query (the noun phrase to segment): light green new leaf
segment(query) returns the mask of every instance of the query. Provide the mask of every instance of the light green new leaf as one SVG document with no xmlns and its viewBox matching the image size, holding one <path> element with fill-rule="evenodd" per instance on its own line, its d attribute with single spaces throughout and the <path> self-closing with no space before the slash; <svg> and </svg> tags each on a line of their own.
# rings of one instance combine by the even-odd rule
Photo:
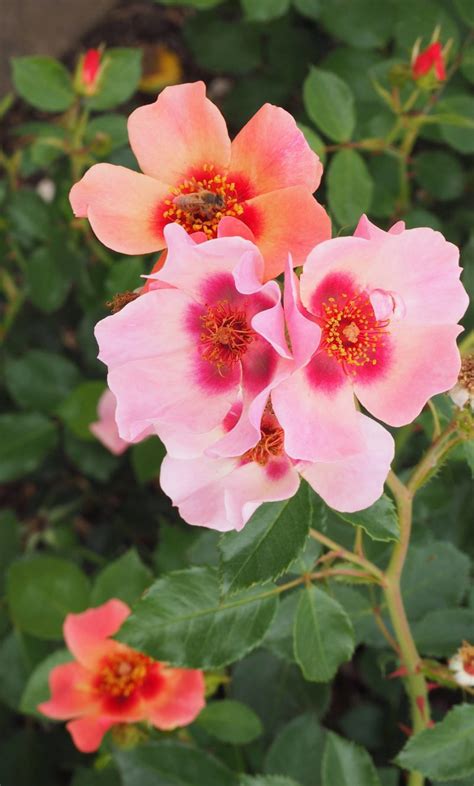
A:
<svg viewBox="0 0 474 786">
<path fill-rule="evenodd" d="M 420 771 L 424 776 L 434 779 L 443 779 L 450 780 L 474 774 L 474 747 L 472 743 L 474 736 L 474 705 L 463 704 L 456 707 L 449 712 L 442 721 L 432 728 L 423 731 L 410 738 L 398 756 L 396 762 L 405 769 Z"/>
<path fill-rule="evenodd" d="M 94 606 L 102 604 L 112 598 L 118 598 L 130 605 L 137 600 L 152 581 L 152 573 L 142 562 L 136 550 L 132 548 L 116 560 L 108 564 L 97 576 L 91 595 L 91 601 Z"/>
<path fill-rule="evenodd" d="M 354 631 L 349 618 L 339 603 L 322 590 L 313 586 L 309 586 L 301 593 L 294 624 L 294 647 L 295 657 L 306 679 L 318 682 L 327 682 L 334 676 L 340 664 L 350 659 L 354 649 Z"/>
<path fill-rule="evenodd" d="M 243 531 L 227 533 L 221 537 L 220 542 L 222 583 L 224 591 L 230 593 L 252 585 L 258 582 L 262 583 L 279 577 L 304 548 L 309 530 L 313 513 L 312 502 L 312 493 L 306 483 L 301 483 L 298 493 L 286 501 L 262 504 L 253 515 Z"/>
<path fill-rule="evenodd" d="M 119 638 L 130 645 L 149 654 L 156 659 L 166 661 L 174 665 L 195 668 L 218 668 L 237 660 L 260 643 L 274 616 L 277 606 L 277 599 L 269 587 L 260 587 L 228 597 L 221 597 L 217 570 L 209 568 L 192 568 L 167 575 L 153 584 L 142 599 L 135 606 L 132 614 L 125 622 L 120 632 Z"/>
<path fill-rule="evenodd" d="M 160 742 L 149 742 L 127 751 L 118 751 L 113 755 L 121 774 L 123 786 L 238 786 L 237 776 L 219 761 L 207 753 L 198 749 L 172 741 L 162 741 Z"/>
<path fill-rule="evenodd" d="M 362 527 L 367 534 L 374 540 L 381 541 L 399 540 L 399 527 L 394 505 L 392 501 L 387 495 L 383 494 L 371 507 L 354 513 L 340 513 L 335 511 L 339 517 L 353 525 Z"/>
<path fill-rule="evenodd" d="M 62 112 L 68 109 L 74 101 L 74 92 L 70 75 L 64 66 L 54 58 L 43 56 L 27 56 L 12 59 L 12 76 L 15 88 L 23 99 L 33 106 L 41 110 L 51 112 Z"/>
<path fill-rule="evenodd" d="M 339 224 L 344 227 L 351 227 L 356 224 L 362 213 L 368 213 L 371 204 L 374 184 L 367 166 L 363 158 L 356 150 L 346 149 L 337 152 L 330 161 L 327 177 L 328 195 L 329 206 Z"/>
<path fill-rule="evenodd" d="M 227 699 L 223 699 L 209 703 L 202 711 L 196 721 L 197 725 L 203 728 L 207 733 L 221 741 L 237 745 L 248 744 L 261 735 L 263 731 L 262 723 L 254 711 L 246 705 L 238 701 Z"/>
<path fill-rule="evenodd" d="M 322 132 L 332 140 L 338 142 L 349 141 L 355 126 L 355 119 L 354 98 L 352 92 L 346 83 L 342 79 L 331 72 L 312 67 L 303 85 L 303 97 L 305 108 L 309 116 Z"/>
<path fill-rule="evenodd" d="M 373 761 L 367 751 L 354 743 L 344 739 L 333 733 L 329 733 L 327 739 L 322 762 L 322 786 L 381 786 Z"/>
</svg>

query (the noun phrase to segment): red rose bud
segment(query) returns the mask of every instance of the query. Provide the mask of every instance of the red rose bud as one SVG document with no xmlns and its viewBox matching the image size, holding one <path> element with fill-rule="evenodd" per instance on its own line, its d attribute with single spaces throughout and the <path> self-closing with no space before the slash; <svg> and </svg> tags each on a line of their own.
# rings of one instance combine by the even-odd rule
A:
<svg viewBox="0 0 474 786">
<path fill-rule="evenodd" d="M 76 69 L 75 82 L 75 86 L 78 93 L 89 96 L 97 93 L 99 85 L 99 80 L 103 71 L 102 51 L 98 49 L 88 49 L 85 54 L 81 56 Z"/>
<path fill-rule="evenodd" d="M 412 64 L 412 74 L 414 79 L 417 80 L 429 74 L 435 76 L 438 82 L 446 80 L 446 73 L 442 48 L 440 41 L 435 41 L 417 55 Z"/>
</svg>

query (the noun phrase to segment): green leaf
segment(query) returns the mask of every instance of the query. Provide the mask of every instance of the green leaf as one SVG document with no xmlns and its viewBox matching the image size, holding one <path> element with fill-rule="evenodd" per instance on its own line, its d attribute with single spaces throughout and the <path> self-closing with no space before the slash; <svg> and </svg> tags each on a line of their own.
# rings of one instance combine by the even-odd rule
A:
<svg viewBox="0 0 474 786">
<path fill-rule="evenodd" d="M 373 540 L 380 541 L 391 541 L 399 539 L 399 528 L 398 521 L 394 505 L 392 501 L 387 495 L 383 494 L 371 507 L 357 512 L 349 513 L 342 513 L 334 511 L 339 517 L 356 527 L 361 527 Z"/>
<path fill-rule="evenodd" d="M 394 28 L 394 33 L 398 46 L 408 55 L 418 38 L 420 38 L 420 49 L 427 47 L 431 42 L 434 31 L 439 24 L 440 36 L 443 45 L 452 37 L 454 44 L 454 48 L 457 48 L 459 37 L 459 29 L 453 19 L 436 0 L 419 0 L 415 3 L 410 0 L 398 0 L 394 3 L 397 19 Z"/>
<path fill-rule="evenodd" d="M 265 772 L 288 776 L 304 786 L 323 786 L 320 777 L 321 761 L 325 739 L 325 732 L 320 725 L 317 718 L 313 714 L 309 713 L 295 718 L 282 729 L 271 745 L 265 760 Z"/>
<path fill-rule="evenodd" d="M 303 15 L 311 19 L 315 20 L 319 19 L 320 14 L 321 10 L 321 0 L 293 0 L 293 4 L 296 9 Z"/>
<path fill-rule="evenodd" d="M 303 133 L 307 142 L 310 147 L 318 156 L 322 164 L 324 164 L 327 158 L 324 141 L 322 139 L 314 130 L 307 126 L 301 123 L 297 123 L 298 127 Z"/>
<path fill-rule="evenodd" d="M 32 303 L 42 312 L 49 314 L 61 307 L 66 299 L 71 286 L 71 271 L 65 268 L 63 259 L 59 259 L 57 255 L 47 248 L 43 247 L 38 247 L 29 254 L 26 260 L 26 278 L 28 285 L 28 296 Z"/>
<path fill-rule="evenodd" d="M 127 123 L 126 118 L 122 115 L 114 113 L 101 115 L 93 119 L 88 123 L 84 138 L 87 145 L 93 144 L 95 153 L 107 154 L 112 151 L 124 146 L 128 143 Z M 112 270 L 120 263 L 114 263 Z M 135 258 L 129 257 L 131 263 Z"/>
<path fill-rule="evenodd" d="M 36 667 L 30 676 L 26 685 L 21 699 L 19 708 L 22 713 L 35 715 L 39 717 L 44 717 L 37 709 L 37 705 L 50 699 L 49 676 L 53 668 L 57 666 L 73 660 L 71 653 L 65 649 L 60 649 L 51 654 Z"/>
<path fill-rule="evenodd" d="M 419 651 L 425 656 L 438 657 L 449 657 L 456 651 L 463 640 L 472 640 L 472 633 L 474 629 L 474 609 L 456 608 L 431 611 L 420 620 L 412 624 L 412 633 Z"/>
<path fill-rule="evenodd" d="M 59 416 L 77 438 L 94 442 L 95 438 L 89 428 L 91 423 L 97 420 L 97 410 L 98 402 L 105 389 L 105 384 L 101 381 L 88 381 L 77 386 L 63 402 L 58 410 Z"/>
<path fill-rule="evenodd" d="M 145 269 L 143 257 L 129 257 L 115 261 L 109 270 L 105 284 L 105 293 L 106 297 L 112 298 L 118 293 L 126 291 L 132 291 L 137 288 L 143 286 L 144 281 L 141 277 L 143 273 L 147 272 Z"/>
<path fill-rule="evenodd" d="M 256 4 L 255 0 L 241 0 L 241 3 L 245 18 L 251 21 L 260 22 L 264 22 L 281 16 L 287 12 L 290 6 L 290 0 L 260 0 Z"/>
<path fill-rule="evenodd" d="M 232 24 L 219 19 L 209 19 L 204 26 L 201 19 L 197 16 L 189 21 L 184 28 L 185 39 L 198 65 L 205 69 L 218 74 L 227 73 L 239 75 L 246 74 L 252 71 L 260 65 L 262 59 L 261 50 L 261 36 L 259 31 L 255 26 L 234 21 Z"/>
<path fill-rule="evenodd" d="M 271 589 L 261 587 L 230 597 L 221 597 L 217 570 L 209 568 L 194 568 L 170 574 L 154 583 L 143 598 L 135 607 L 132 614 L 124 623 L 119 638 L 130 645 L 172 665 L 194 668 L 219 668 L 240 658 L 260 643 L 276 612 L 277 600 Z"/>
<path fill-rule="evenodd" d="M 84 611 L 89 601 L 89 582 L 83 573 L 75 564 L 56 557 L 44 556 L 36 556 L 13 563 L 10 567 L 7 577 L 7 598 L 13 623 L 21 630 L 39 638 L 52 639 L 61 638 L 64 619 L 67 613 Z"/>
<path fill-rule="evenodd" d="M 366 49 L 383 47 L 392 35 L 395 17 L 394 8 L 391 3 L 386 2 L 382 10 L 376 0 L 353 0 L 349 3 L 345 0 L 325 0 L 322 6 L 321 23 L 334 38 L 342 40 L 355 47 Z"/>
<path fill-rule="evenodd" d="M 293 643 L 293 636 L 294 622 L 299 601 L 302 590 L 299 589 L 286 595 L 279 601 L 277 612 L 273 621 L 268 630 L 262 645 L 279 657 L 290 663 L 295 662 L 295 657 Z"/>
<path fill-rule="evenodd" d="M 238 701 L 227 699 L 223 699 L 207 704 L 198 717 L 196 723 L 212 736 L 223 742 L 239 745 L 247 744 L 262 735 L 263 730 L 262 723 L 254 711 L 244 704 Z"/>
<path fill-rule="evenodd" d="M 252 776 L 244 775 L 239 782 L 239 786 L 299 786 L 296 781 L 284 776 L 278 776 L 268 775 L 270 776 L 260 775 Z"/>
<path fill-rule="evenodd" d="M 79 381 L 79 372 L 75 365 L 68 359 L 58 354 L 41 350 L 30 350 L 21 357 L 15 360 L 8 360 L 5 365 L 5 378 L 8 391 L 17 404 L 24 409 L 30 409 L 46 413 L 53 413 L 62 401 Z"/>
<path fill-rule="evenodd" d="M 282 502 L 272 502 L 261 505 L 253 515 L 242 532 L 224 534 L 220 540 L 222 585 L 225 592 L 231 593 L 259 582 L 269 581 L 282 575 L 291 563 L 303 550 L 310 527 L 312 515 L 312 495 L 307 484 L 302 483 L 296 495 Z"/>
<path fill-rule="evenodd" d="M 53 58 L 44 56 L 29 56 L 25 57 L 12 58 L 12 75 L 14 86 L 22 98 L 37 109 L 52 112 L 63 112 L 71 106 L 74 100 L 74 93 L 70 74 L 62 64 Z"/>
<path fill-rule="evenodd" d="M 380 781 L 370 755 L 365 749 L 332 733 L 328 733 L 322 764 L 322 786 L 380 786 Z"/>
<path fill-rule="evenodd" d="M 474 732 L 474 705 L 463 704 L 454 708 L 433 728 L 422 731 L 410 738 L 396 760 L 399 765 L 405 769 L 419 771 L 425 776 L 434 779 L 445 779 L 449 780 L 466 776 L 474 773 L 474 747 L 472 743 Z"/>
<path fill-rule="evenodd" d="M 460 603 L 469 585 L 470 562 L 468 557 L 457 549 L 450 542 L 435 542 L 422 547 L 411 545 L 407 558 L 402 578 L 402 592 L 407 613 L 411 620 L 418 619 L 431 610 L 445 609 L 456 606 Z"/>
<path fill-rule="evenodd" d="M 355 119 L 354 98 L 352 92 L 346 83 L 333 73 L 312 67 L 303 85 L 303 97 L 305 108 L 309 116 L 322 132 L 335 142 L 342 142 L 349 141 L 355 126 Z"/>
<path fill-rule="evenodd" d="M 131 447 L 130 455 L 133 469 L 137 482 L 142 485 L 147 483 L 152 480 L 158 478 L 161 465 L 166 452 L 165 447 L 158 437 L 153 436 Z"/>
<path fill-rule="evenodd" d="M 294 647 L 295 657 L 306 679 L 318 682 L 328 682 L 335 674 L 340 664 L 350 659 L 354 650 L 354 632 L 349 618 L 340 604 L 319 588 L 309 585 L 301 593 L 294 625 Z"/>
<path fill-rule="evenodd" d="M 112 598 L 118 598 L 129 605 L 135 602 L 152 582 L 152 575 L 150 570 L 144 565 L 135 549 L 132 548 L 116 560 L 110 563 L 98 574 L 93 587 L 91 597 L 91 605 L 98 606 Z"/>
<path fill-rule="evenodd" d="M 474 97 L 467 95 L 459 95 L 448 97 L 438 103 L 437 110 L 441 116 L 446 112 L 446 115 L 453 114 L 465 119 L 468 124 L 470 120 L 469 127 L 464 127 L 456 125 L 448 124 L 446 120 L 440 124 L 441 135 L 445 142 L 460 153 L 467 154 L 474 152 L 474 136 L 472 123 L 474 120 Z"/>
<path fill-rule="evenodd" d="M 471 0 L 454 0 L 455 7 L 459 15 L 466 24 L 471 27 L 474 27 L 474 9 Z"/>
<path fill-rule="evenodd" d="M 17 711 L 23 688 L 28 675 L 26 660 L 21 645 L 21 634 L 14 630 L 0 641 L 0 702 L 6 705 L 12 709 Z"/>
<path fill-rule="evenodd" d="M 38 468 L 48 453 L 55 448 L 57 441 L 57 433 L 54 424 L 42 414 L 30 413 L 28 414 L 10 414 L 0 415 L 0 432 L 2 436 L 0 443 L 0 482 L 6 482 L 18 479 L 32 472 Z"/>
<path fill-rule="evenodd" d="M 67 456 L 82 474 L 95 480 L 101 482 L 107 482 L 119 465 L 120 461 L 119 457 L 112 454 L 103 446 L 97 440 L 92 442 L 80 439 L 72 433 L 67 431 L 64 436 L 64 450 Z"/>
<path fill-rule="evenodd" d="M 432 196 L 440 201 L 450 201 L 461 196 L 465 186 L 465 177 L 464 170 L 458 158 L 447 152 L 438 150 L 423 152 L 416 157 L 415 164 L 415 170 L 416 176 L 422 187 Z M 442 188 L 439 187 L 442 182 Z"/>
<path fill-rule="evenodd" d="M 12 195 L 8 204 L 7 215 L 11 223 L 15 235 L 22 244 L 28 243 L 39 240 L 47 240 L 51 230 L 50 210 L 37 193 L 27 188 L 23 188 Z"/>
<path fill-rule="evenodd" d="M 474 83 L 474 44 L 470 44 L 463 49 L 462 60 L 460 69 L 463 75 L 469 82 Z"/>
<path fill-rule="evenodd" d="M 99 88 L 96 94 L 85 99 L 87 105 L 92 111 L 105 110 L 113 108 L 129 99 L 137 89 L 141 76 L 141 65 L 142 53 L 140 49 L 124 48 L 114 48 L 106 50 L 103 56 L 103 71 L 99 80 Z"/>
<path fill-rule="evenodd" d="M 331 159 L 327 175 L 328 200 L 330 208 L 339 224 L 344 227 L 351 227 L 355 225 L 362 214 L 369 211 L 372 199 L 373 189 L 373 181 L 364 159 L 357 151 L 350 149 L 338 151 Z"/>
<path fill-rule="evenodd" d="M 127 751 L 117 751 L 114 755 L 122 777 L 122 786 L 238 786 L 237 776 L 218 760 L 205 752 L 195 748 L 172 741 L 149 742 Z"/>
<path fill-rule="evenodd" d="M 11 562 L 21 553 L 21 541 L 19 524 L 13 511 L 7 509 L 0 512 L 0 595 L 3 595 L 3 591 L 6 571 Z"/>
</svg>

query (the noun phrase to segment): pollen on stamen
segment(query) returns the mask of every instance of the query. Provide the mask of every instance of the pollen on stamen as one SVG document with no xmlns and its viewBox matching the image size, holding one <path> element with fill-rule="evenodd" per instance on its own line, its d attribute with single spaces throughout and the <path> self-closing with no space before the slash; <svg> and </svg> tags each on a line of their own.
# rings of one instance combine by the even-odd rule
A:
<svg viewBox="0 0 474 786">
<path fill-rule="evenodd" d="M 241 458 L 244 463 L 251 462 L 255 462 L 262 466 L 266 466 L 271 459 L 283 455 L 284 451 L 284 431 L 278 424 L 275 417 L 270 414 L 264 414 L 261 426 L 261 436 L 259 442 L 252 448 L 247 451 Z"/>
<path fill-rule="evenodd" d="M 126 652 L 119 652 L 106 658 L 99 673 L 97 685 L 98 692 L 104 695 L 118 699 L 128 699 L 133 692 L 142 686 L 148 675 L 153 662 L 149 657 L 135 651 L 131 650 Z"/>
<path fill-rule="evenodd" d="M 201 317 L 202 331 L 200 338 L 202 345 L 202 357 L 214 365 L 220 371 L 225 368 L 231 367 L 243 357 L 249 346 L 255 338 L 255 333 L 248 323 L 245 311 L 231 306 L 228 301 L 224 300 L 213 306 L 208 306 L 207 310 Z"/>
</svg>

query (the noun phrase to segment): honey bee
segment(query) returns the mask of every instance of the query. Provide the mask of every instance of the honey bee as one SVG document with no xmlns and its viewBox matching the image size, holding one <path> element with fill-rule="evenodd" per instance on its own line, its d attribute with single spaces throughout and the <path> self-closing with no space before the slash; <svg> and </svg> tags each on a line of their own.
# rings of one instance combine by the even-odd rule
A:
<svg viewBox="0 0 474 786">
<path fill-rule="evenodd" d="M 203 189 L 198 191 L 176 196 L 173 200 L 174 205 L 179 209 L 186 213 L 197 214 L 206 219 L 212 218 L 215 213 L 225 207 L 225 200 L 222 195 L 208 190 Z"/>
</svg>

